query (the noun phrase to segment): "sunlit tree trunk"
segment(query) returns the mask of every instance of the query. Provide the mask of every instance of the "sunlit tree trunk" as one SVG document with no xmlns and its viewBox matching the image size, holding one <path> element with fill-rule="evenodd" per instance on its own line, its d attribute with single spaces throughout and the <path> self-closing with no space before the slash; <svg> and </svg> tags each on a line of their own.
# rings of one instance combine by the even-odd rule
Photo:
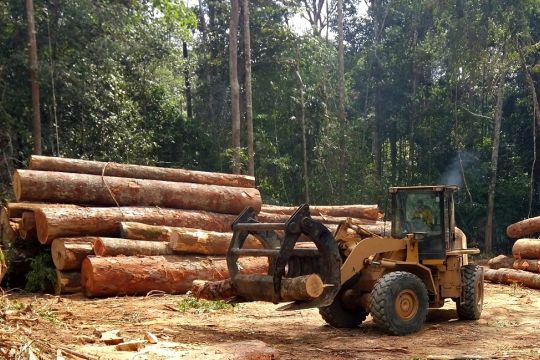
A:
<svg viewBox="0 0 540 360">
<path fill-rule="evenodd" d="M 229 69 L 231 93 L 231 107 L 232 129 L 232 146 L 233 150 L 232 159 L 232 172 L 239 175 L 241 166 L 240 159 L 240 120 L 239 97 L 238 68 L 237 70 L 237 37 L 239 18 L 239 0 L 231 0 L 231 10 L 229 32 Z"/>
<path fill-rule="evenodd" d="M 28 43 L 30 66 L 31 88 L 32 98 L 33 120 L 32 132 L 34 143 L 33 153 L 38 155 L 42 154 L 41 135 L 40 103 L 39 86 L 37 77 L 38 69 L 38 61 L 37 52 L 36 33 L 34 19 L 33 0 L 26 0 L 27 28 L 29 45 Z"/>
<path fill-rule="evenodd" d="M 345 100 L 344 67 L 344 41 L 343 18 L 343 0 L 338 0 L 338 49 L 339 97 L 339 103 L 340 133 L 340 147 L 342 152 L 342 156 L 340 156 L 339 165 L 340 173 L 338 185 L 339 195 L 340 199 L 344 199 L 344 183 L 346 179 L 345 175 L 346 171 L 345 167 L 346 161 L 346 146 L 345 141 L 346 127 Z"/>
<path fill-rule="evenodd" d="M 304 91 L 304 84 L 298 68 L 297 67 L 296 75 L 299 83 L 300 99 L 301 112 L 300 117 L 302 128 L 302 134 L 303 156 L 303 160 L 304 182 L 305 202 L 309 204 L 310 203 L 309 188 L 308 166 L 307 157 L 307 150 L 306 131 L 305 114 Z"/>
<path fill-rule="evenodd" d="M 186 99 L 187 109 L 187 116 L 189 120 L 192 120 L 193 116 L 192 103 L 192 99 L 191 84 L 189 70 L 189 61 L 187 43 L 183 40 L 183 49 L 184 69 L 185 95 Z"/>
<path fill-rule="evenodd" d="M 243 18 L 244 47 L 245 59 L 245 82 L 246 112 L 247 139 L 248 161 L 248 174 L 254 177 L 254 144 L 253 121 L 252 103 L 251 70 L 251 52 L 250 35 L 249 4 L 249 0 L 243 0 L 243 11 L 244 9 Z"/>
</svg>

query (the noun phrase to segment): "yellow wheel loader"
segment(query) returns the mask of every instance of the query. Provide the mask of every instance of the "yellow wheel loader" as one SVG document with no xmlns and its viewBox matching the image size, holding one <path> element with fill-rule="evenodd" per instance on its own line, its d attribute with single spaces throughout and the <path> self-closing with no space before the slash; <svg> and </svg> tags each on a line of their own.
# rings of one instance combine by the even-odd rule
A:
<svg viewBox="0 0 540 360">
<path fill-rule="evenodd" d="M 357 327 L 371 314 L 375 323 L 386 332 L 395 335 L 403 335 L 418 331 L 423 325 L 429 308 L 441 308 L 447 298 L 456 302 L 458 317 L 467 321 L 480 318 L 483 302 L 483 273 L 481 267 L 467 264 L 467 255 L 480 253 L 478 249 L 469 249 L 460 241 L 456 241 L 454 211 L 454 196 L 457 186 L 390 187 L 391 201 L 391 236 L 373 234 L 350 220 L 340 225 L 334 235 L 323 225 L 310 217 L 309 205 L 303 205 L 284 223 L 261 223 L 256 220 L 255 212 L 250 208 L 245 209 L 232 226 L 234 232 L 227 256 L 228 266 L 232 282 L 238 285 L 240 298 L 242 293 L 241 274 L 238 264 L 238 258 L 244 256 L 263 256 L 269 258 L 269 270 L 265 280 L 270 280 L 272 289 L 271 300 L 275 303 L 283 302 L 283 285 L 295 278 L 316 273 L 325 285 L 319 296 L 282 305 L 281 310 L 293 310 L 317 307 L 323 319 L 333 327 Z M 263 244 L 263 249 L 247 249 L 242 247 L 250 234 Z M 256 300 L 257 285 L 257 281 L 250 283 L 249 300 Z M 259 299 L 268 301 L 268 291 Z"/>
</svg>

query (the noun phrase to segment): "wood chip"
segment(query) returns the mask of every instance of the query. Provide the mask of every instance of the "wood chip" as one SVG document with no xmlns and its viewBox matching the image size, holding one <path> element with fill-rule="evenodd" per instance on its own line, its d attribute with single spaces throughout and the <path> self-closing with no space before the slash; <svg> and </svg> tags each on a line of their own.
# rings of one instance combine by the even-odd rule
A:
<svg viewBox="0 0 540 360">
<path fill-rule="evenodd" d="M 146 341 L 147 340 L 134 340 L 132 341 L 124 342 L 116 345 L 116 350 L 123 351 L 137 351 L 145 347 Z"/>
<path fill-rule="evenodd" d="M 124 342 L 124 341 L 123 337 L 119 336 L 119 330 L 110 330 L 112 331 L 107 331 L 102 333 L 101 336 L 100 341 L 106 344 L 107 345 L 116 345 Z"/>
<path fill-rule="evenodd" d="M 151 344 L 157 344 L 158 342 L 158 338 L 154 334 L 150 332 L 146 332 L 145 335 L 145 339 Z"/>
</svg>

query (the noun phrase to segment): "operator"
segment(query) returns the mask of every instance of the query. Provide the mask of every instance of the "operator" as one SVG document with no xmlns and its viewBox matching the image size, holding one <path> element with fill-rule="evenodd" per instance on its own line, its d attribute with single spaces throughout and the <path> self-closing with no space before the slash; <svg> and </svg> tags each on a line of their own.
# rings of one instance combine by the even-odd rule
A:
<svg viewBox="0 0 540 360">
<path fill-rule="evenodd" d="M 433 219 L 433 215 L 430 207 L 425 205 L 424 204 L 422 200 L 418 200 L 415 212 L 414 211 L 413 219 L 420 219 L 425 223 L 431 227 L 434 223 Z"/>
</svg>

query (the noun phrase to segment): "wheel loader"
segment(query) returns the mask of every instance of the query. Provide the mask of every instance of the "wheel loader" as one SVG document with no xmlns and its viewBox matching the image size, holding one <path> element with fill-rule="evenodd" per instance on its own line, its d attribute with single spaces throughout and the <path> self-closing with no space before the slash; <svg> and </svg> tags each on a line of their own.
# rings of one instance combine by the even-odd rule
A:
<svg viewBox="0 0 540 360">
<path fill-rule="evenodd" d="M 467 255 L 480 253 L 478 249 L 470 249 L 456 238 L 454 208 L 455 186 L 440 185 L 436 186 L 390 187 L 391 203 L 391 223 L 390 236 L 373 234 L 351 220 L 341 223 L 333 235 L 326 226 L 310 218 L 309 205 L 301 205 L 285 223 L 262 223 L 257 221 L 255 211 L 250 208 L 245 209 L 233 224 L 233 235 L 227 255 L 227 261 L 232 283 L 238 285 L 240 298 L 243 290 L 250 295 L 246 299 L 271 301 L 277 304 L 289 300 L 283 296 L 283 287 L 293 279 L 314 274 L 319 276 L 323 284 L 320 295 L 295 301 L 282 306 L 280 310 L 296 310 L 316 307 L 325 321 L 332 326 L 350 328 L 359 326 L 370 313 L 376 324 L 386 332 L 393 335 L 404 335 L 418 331 L 423 325 L 429 308 L 441 308 L 448 298 L 456 303 L 458 319 L 473 320 L 480 318 L 483 304 L 483 272 L 481 267 L 467 264 Z M 247 287 L 237 261 L 243 256 L 261 256 L 269 258 L 269 267 L 266 284 L 252 280 Z M 255 237 L 262 244 L 262 248 L 243 248 L 247 236 Z"/>
</svg>

